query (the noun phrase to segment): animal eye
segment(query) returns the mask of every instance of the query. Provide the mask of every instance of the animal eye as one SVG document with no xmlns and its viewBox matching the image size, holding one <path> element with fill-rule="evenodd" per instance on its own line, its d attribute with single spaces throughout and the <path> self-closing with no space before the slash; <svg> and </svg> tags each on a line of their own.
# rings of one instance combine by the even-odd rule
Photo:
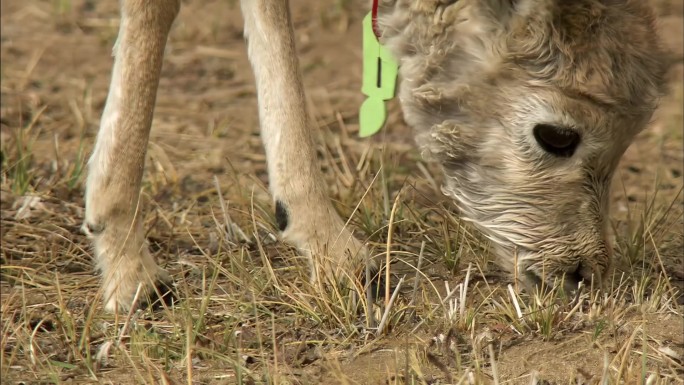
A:
<svg viewBox="0 0 684 385">
<path fill-rule="evenodd" d="M 547 152 L 555 156 L 568 158 L 573 155 L 580 141 L 580 135 L 574 130 L 568 128 L 545 124 L 537 124 L 533 130 L 533 135 L 540 146 Z"/>
</svg>

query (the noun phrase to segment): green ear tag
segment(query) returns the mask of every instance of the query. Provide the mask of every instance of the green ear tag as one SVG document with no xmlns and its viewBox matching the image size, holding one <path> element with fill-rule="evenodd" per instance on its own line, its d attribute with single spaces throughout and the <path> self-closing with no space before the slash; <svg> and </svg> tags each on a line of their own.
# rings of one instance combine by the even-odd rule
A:
<svg viewBox="0 0 684 385">
<path fill-rule="evenodd" d="M 378 132 L 382 127 L 386 119 L 386 110 L 385 101 L 394 98 L 396 81 L 398 70 L 398 64 L 389 51 L 379 43 L 373 31 L 372 24 L 372 16 L 370 12 L 363 20 L 363 68 L 362 93 L 368 97 L 362 104 L 359 111 L 360 128 L 359 133 L 360 137 L 368 137 Z"/>
</svg>

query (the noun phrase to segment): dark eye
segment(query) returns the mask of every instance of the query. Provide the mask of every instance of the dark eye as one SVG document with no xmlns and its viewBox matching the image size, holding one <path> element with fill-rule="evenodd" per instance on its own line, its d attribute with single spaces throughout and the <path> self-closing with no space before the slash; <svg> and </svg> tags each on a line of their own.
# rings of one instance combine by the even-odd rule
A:
<svg viewBox="0 0 684 385">
<path fill-rule="evenodd" d="M 574 153 L 580 141 L 580 135 L 573 129 L 546 124 L 538 124 L 534 127 L 533 132 L 534 136 L 539 145 L 547 152 L 558 157 L 571 157 Z"/>
</svg>

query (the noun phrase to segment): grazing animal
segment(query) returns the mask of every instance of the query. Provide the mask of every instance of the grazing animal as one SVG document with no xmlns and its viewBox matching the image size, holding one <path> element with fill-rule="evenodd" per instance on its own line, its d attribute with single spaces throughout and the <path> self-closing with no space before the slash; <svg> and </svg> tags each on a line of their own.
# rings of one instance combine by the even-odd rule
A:
<svg viewBox="0 0 684 385">
<path fill-rule="evenodd" d="M 611 263 L 611 249 L 607 235 L 610 183 L 619 160 L 637 133 L 646 127 L 663 90 L 665 67 L 652 12 L 642 0 L 381 0 L 378 23 L 382 41 L 400 62 L 399 96 L 406 122 L 415 130 L 416 141 L 424 156 L 440 164 L 445 176 L 443 192 L 452 197 L 462 216 L 473 223 L 492 241 L 500 262 L 530 287 L 562 278 L 570 289 L 583 279 L 604 280 Z M 121 0 L 121 19 L 110 88 L 93 154 L 89 159 L 84 230 L 93 240 L 107 311 L 128 310 L 139 286 L 145 298 L 168 297 L 170 277 L 155 262 L 146 247 L 139 206 L 141 180 L 166 39 L 180 6 L 180 0 Z M 367 252 L 332 206 L 317 162 L 287 0 L 241 0 L 248 54 L 256 80 L 262 138 L 267 158 L 270 189 L 275 203 L 277 223 L 283 238 L 311 258 L 313 280 L 319 263 L 331 272 L 362 267 Z"/>
</svg>

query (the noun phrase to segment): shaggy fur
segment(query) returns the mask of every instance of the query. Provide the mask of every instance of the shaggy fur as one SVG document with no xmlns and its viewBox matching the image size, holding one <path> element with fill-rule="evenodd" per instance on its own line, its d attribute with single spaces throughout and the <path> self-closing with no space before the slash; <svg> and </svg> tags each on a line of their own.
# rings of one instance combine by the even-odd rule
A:
<svg viewBox="0 0 684 385">
<path fill-rule="evenodd" d="M 656 37 L 653 14 L 641 0 L 385 0 L 380 8 L 382 39 L 400 60 L 400 97 L 406 120 L 415 130 L 417 143 L 426 157 L 440 163 L 447 178 L 442 191 L 453 198 L 460 211 L 492 240 L 502 263 L 531 287 L 564 276 L 569 289 L 580 279 L 604 279 L 612 254 L 607 240 L 608 196 L 612 176 L 621 155 L 652 115 L 663 86 L 664 67 Z M 128 310 L 138 289 L 144 299 L 165 293 L 168 275 L 158 267 L 147 250 L 138 207 L 141 179 L 164 47 L 168 32 L 180 6 L 178 0 L 121 0 L 122 15 L 111 85 L 95 148 L 89 163 L 84 230 L 93 238 L 99 267 L 102 272 L 106 310 Z M 287 0 L 242 0 L 249 57 L 256 79 L 262 137 L 267 155 L 270 185 L 283 238 L 311 258 L 313 280 L 319 265 L 337 278 L 359 267 L 368 253 L 335 211 L 327 195 L 315 154 Z M 564 127 L 580 134 L 580 144 L 570 157 L 560 157 L 544 151 L 532 132 L 540 124 Z"/>
<path fill-rule="evenodd" d="M 569 287 L 574 287 L 579 279 L 603 278 L 610 265 L 611 249 L 608 240 L 608 195 L 615 166 L 635 135 L 647 125 L 664 86 L 664 67 L 652 13 L 642 0 L 536 0 L 504 1 L 500 0 L 418 1 L 385 2 L 381 11 L 383 40 L 400 60 L 401 89 L 400 94 L 405 120 L 415 129 L 416 139 L 425 156 L 440 163 L 447 179 L 442 191 L 453 197 L 463 216 L 474 223 L 493 241 L 502 264 L 529 284 L 550 283 L 564 273 Z M 582 140 L 573 156 L 566 159 L 547 154 L 536 142 L 531 130 L 539 123 L 571 128 L 579 132 Z"/>
</svg>

